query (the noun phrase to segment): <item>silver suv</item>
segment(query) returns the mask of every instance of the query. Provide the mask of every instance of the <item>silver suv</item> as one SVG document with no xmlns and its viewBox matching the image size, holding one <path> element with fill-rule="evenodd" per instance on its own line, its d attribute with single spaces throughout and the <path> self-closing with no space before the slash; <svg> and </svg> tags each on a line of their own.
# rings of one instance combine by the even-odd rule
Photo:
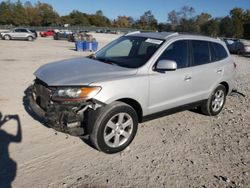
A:
<svg viewBox="0 0 250 188">
<path fill-rule="evenodd" d="M 141 33 L 137 32 L 127 34 L 112 42 L 96 53 L 86 58 L 71 59 L 44 65 L 35 72 L 36 79 L 28 93 L 31 109 L 44 119 L 45 124 L 59 131 L 78 136 L 88 135 L 93 144 L 98 150 L 108 153 L 113 153 L 121 151 L 131 143 L 137 131 L 138 123 L 174 109 L 200 107 L 203 113 L 212 116 L 219 114 L 225 104 L 226 96 L 232 91 L 233 81 L 236 65 L 232 60 L 224 43 L 220 40 L 202 36 L 186 35 L 175 33 Z"/>
<path fill-rule="evenodd" d="M 0 35 L 2 39 L 9 40 L 14 39 L 25 40 L 32 41 L 36 38 L 35 33 L 34 33 L 27 29 L 23 28 L 15 28 L 15 29 L 5 32 L 1 32 Z"/>
</svg>

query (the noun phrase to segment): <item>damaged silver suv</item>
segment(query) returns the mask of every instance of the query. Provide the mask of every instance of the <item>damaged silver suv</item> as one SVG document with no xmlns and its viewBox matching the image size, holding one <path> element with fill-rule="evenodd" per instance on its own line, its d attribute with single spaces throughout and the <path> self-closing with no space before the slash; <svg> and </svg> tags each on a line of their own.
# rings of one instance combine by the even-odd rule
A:
<svg viewBox="0 0 250 188">
<path fill-rule="evenodd" d="M 134 32 L 123 36 L 107 45 L 95 54 L 85 58 L 71 59 L 44 65 L 35 72 L 36 77 L 29 96 L 29 104 L 35 113 L 44 119 L 44 123 L 56 130 L 80 137 L 88 135 L 92 143 L 97 149 L 106 153 L 120 152 L 131 143 L 136 134 L 138 123 L 174 109 L 184 109 L 196 107 L 200 107 L 203 113 L 212 116 L 219 114 L 225 104 L 226 96 L 232 91 L 233 81 L 236 65 L 232 60 L 224 43 L 218 39 L 201 36 L 172 33 L 146 33 Z"/>
</svg>

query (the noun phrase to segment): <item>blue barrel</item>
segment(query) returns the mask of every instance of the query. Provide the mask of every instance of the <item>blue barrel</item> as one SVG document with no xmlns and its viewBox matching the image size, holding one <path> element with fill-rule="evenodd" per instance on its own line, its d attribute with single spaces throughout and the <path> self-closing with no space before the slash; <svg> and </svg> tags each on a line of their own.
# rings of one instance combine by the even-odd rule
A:
<svg viewBox="0 0 250 188">
<path fill-rule="evenodd" d="M 98 42 L 92 42 L 92 49 L 90 50 L 94 51 L 97 51 L 98 47 Z"/>
<path fill-rule="evenodd" d="M 84 41 L 82 44 L 83 51 L 90 51 L 90 42 Z"/>
<path fill-rule="evenodd" d="M 83 51 L 83 42 L 79 41 L 76 41 L 75 43 L 76 51 Z"/>
</svg>

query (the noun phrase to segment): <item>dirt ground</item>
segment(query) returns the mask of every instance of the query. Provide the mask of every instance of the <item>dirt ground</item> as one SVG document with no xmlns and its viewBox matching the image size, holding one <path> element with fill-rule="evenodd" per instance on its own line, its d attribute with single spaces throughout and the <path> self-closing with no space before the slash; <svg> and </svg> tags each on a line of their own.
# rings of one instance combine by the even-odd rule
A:
<svg viewBox="0 0 250 188">
<path fill-rule="evenodd" d="M 0 40 L 0 178 L 0 188 L 11 186 L 15 188 L 50 188 L 71 187 L 75 188 L 96 187 L 153 187 L 239 187 L 250 187 L 250 113 L 249 109 L 250 101 L 249 95 L 250 87 L 250 58 L 246 57 L 232 56 L 237 64 L 237 89 L 247 97 L 228 97 L 225 108 L 218 117 L 208 117 L 192 111 L 186 111 L 150 121 L 140 124 L 137 135 L 131 145 L 122 153 L 110 155 L 99 152 L 83 142 L 81 139 L 56 132 L 51 129 L 45 127 L 31 117 L 25 110 L 23 104 L 24 91 L 32 82 L 34 78 L 33 73 L 38 67 L 46 63 L 63 59 L 88 55 L 88 53 L 74 51 L 74 44 L 66 41 L 56 41 L 51 38 L 38 38 L 35 42 L 17 41 L 8 41 Z M 119 36 L 110 34 L 94 34 L 101 46 Z"/>
</svg>

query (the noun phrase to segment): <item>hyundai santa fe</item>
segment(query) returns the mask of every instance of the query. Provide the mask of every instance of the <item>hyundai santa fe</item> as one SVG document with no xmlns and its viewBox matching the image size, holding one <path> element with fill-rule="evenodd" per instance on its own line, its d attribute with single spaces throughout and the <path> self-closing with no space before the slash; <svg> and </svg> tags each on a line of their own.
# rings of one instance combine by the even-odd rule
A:
<svg viewBox="0 0 250 188">
<path fill-rule="evenodd" d="M 147 33 L 133 32 L 125 35 L 112 42 L 91 56 L 52 63 L 41 66 L 34 74 L 36 78 L 28 93 L 30 108 L 39 116 L 43 118 L 45 124 L 58 131 L 81 137 L 87 135 L 95 147 L 99 150 L 106 153 L 114 153 L 122 151 L 131 143 L 137 132 L 138 123 L 163 112 L 179 108 L 191 107 L 200 107 L 203 113 L 210 116 L 214 116 L 220 113 L 226 101 L 226 97 L 233 89 L 233 81 L 236 65 L 231 58 L 225 44 L 221 40 L 202 36 L 163 32 L 159 33 Z"/>
</svg>

